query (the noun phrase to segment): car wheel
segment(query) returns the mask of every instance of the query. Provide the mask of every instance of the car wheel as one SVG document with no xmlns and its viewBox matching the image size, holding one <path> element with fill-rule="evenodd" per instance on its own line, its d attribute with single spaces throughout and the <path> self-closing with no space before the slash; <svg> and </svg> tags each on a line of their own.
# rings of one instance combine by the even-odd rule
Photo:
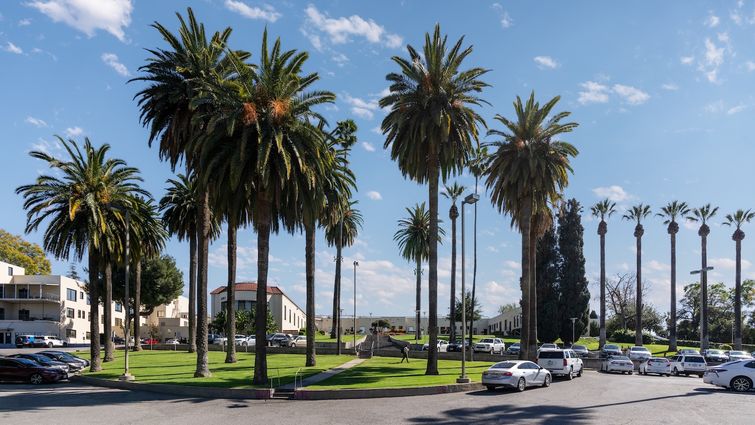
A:
<svg viewBox="0 0 755 425">
<path fill-rule="evenodd" d="M 584 367 L 580 367 L 580 368 L 577 374 L 577 377 L 581 377 L 582 376 L 583 368 Z"/>
<path fill-rule="evenodd" d="M 487 385 L 486 387 L 488 391 L 492 391 L 495 390 L 495 386 L 491 385 Z"/>
<path fill-rule="evenodd" d="M 550 375 L 546 375 L 544 379 L 543 386 L 544 387 L 549 387 L 551 383 L 551 377 Z"/>
<path fill-rule="evenodd" d="M 572 380 L 574 376 L 573 369 L 573 367 L 572 366 L 569 370 L 568 374 L 566 376 L 567 380 Z"/>
<path fill-rule="evenodd" d="M 29 380 L 31 384 L 36 385 L 40 384 L 43 382 L 43 378 L 40 374 L 36 373 L 30 376 Z"/>
<path fill-rule="evenodd" d="M 677 368 L 675 366 L 672 372 L 672 375 L 675 376 L 679 376 L 679 372 Z"/>
<path fill-rule="evenodd" d="M 49 348 L 53 348 L 53 343 L 51 342 L 47 344 L 48 349 Z"/>
<path fill-rule="evenodd" d="M 730 384 L 730 388 L 737 392 L 746 392 L 751 389 L 753 385 L 752 381 L 748 378 L 744 376 L 738 376 L 733 378 Z"/>
<path fill-rule="evenodd" d="M 522 392 L 525 391 L 526 387 L 526 382 L 524 378 L 520 378 L 517 385 L 517 390 L 518 392 Z"/>
<path fill-rule="evenodd" d="M 626 373 L 629 375 L 632 375 L 633 373 L 634 372 L 630 371 Z"/>
<path fill-rule="evenodd" d="M 704 374 L 700 373 L 702 374 L 698 374 L 698 377 L 701 378 L 702 378 Z"/>
</svg>

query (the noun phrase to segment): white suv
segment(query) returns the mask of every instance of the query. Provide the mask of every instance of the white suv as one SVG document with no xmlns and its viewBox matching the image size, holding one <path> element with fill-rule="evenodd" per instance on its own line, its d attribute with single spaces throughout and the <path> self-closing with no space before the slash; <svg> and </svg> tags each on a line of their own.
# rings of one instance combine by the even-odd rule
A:
<svg viewBox="0 0 755 425">
<path fill-rule="evenodd" d="M 505 344 L 502 339 L 496 338 L 486 338 L 475 344 L 473 348 L 475 352 L 486 352 L 492 354 L 496 353 L 503 354 L 505 350 Z"/>
<path fill-rule="evenodd" d="M 697 375 L 702 378 L 707 368 L 707 364 L 703 356 L 699 355 L 681 354 L 682 355 L 677 355 L 671 358 L 671 371 L 674 376 L 683 375 L 688 376 L 691 375 Z"/>
<path fill-rule="evenodd" d="M 35 345 L 38 344 L 50 348 L 57 347 L 61 347 L 65 345 L 63 341 L 56 336 L 44 336 L 42 337 L 37 337 L 35 340 Z"/>
<path fill-rule="evenodd" d="M 559 375 L 564 376 L 570 380 L 575 376 L 581 376 L 583 369 L 583 362 L 573 350 L 543 350 L 539 352 L 537 361 L 538 365 L 547 369 L 554 375 Z"/>
</svg>

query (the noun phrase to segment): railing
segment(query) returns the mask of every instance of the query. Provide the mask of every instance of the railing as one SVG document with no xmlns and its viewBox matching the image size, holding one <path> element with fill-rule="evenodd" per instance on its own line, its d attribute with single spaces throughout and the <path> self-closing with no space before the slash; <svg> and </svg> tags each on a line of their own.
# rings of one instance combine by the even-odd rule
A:
<svg viewBox="0 0 755 425">
<path fill-rule="evenodd" d="M 300 384 L 301 382 L 301 387 L 303 387 L 303 373 L 302 376 L 299 376 L 299 375 L 302 369 L 303 368 L 299 368 L 295 374 L 294 381 L 294 391 L 296 391 L 297 387 L 297 379 L 298 377 Z"/>
<path fill-rule="evenodd" d="M 54 317 L 44 317 L 46 316 L 38 317 L 24 317 L 26 318 L 18 317 L 12 318 L 5 316 L 7 317 L 1 318 L 0 319 L 0 320 L 11 321 L 47 321 L 60 322 L 60 319 L 52 318 Z"/>
<path fill-rule="evenodd" d="M 32 294 L 28 294 L 24 296 L 12 294 L 4 294 L 0 293 L 0 300 L 30 300 L 34 301 L 35 300 L 51 301 L 60 302 L 60 295 L 48 295 L 44 294 L 40 296 Z"/>
<path fill-rule="evenodd" d="M 270 389 L 272 390 L 276 387 L 280 386 L 280 376 L 279 369 L 277 368 L 275 368 L 276 376 L 269 379 L 270 385 Z M 274 385 L 274 383 L 277 379 L 277 385 Z"/>
</svg>

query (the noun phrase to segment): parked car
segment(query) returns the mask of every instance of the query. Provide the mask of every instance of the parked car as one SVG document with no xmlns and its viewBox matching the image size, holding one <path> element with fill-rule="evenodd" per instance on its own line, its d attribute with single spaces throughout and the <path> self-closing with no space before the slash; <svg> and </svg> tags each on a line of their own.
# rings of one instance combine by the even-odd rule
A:
<svg viewBox="0 0 755 425">
<path fill-rule="evenodd" d="M 707 362 L 725 362 L 729 361 L 729 357 L 728 357 L 727 353 L 722 350 L 718 349 L 709 349 L 704 351 L 704 356 Z"/>
<path fill-rule="evenodd" d="M 709 384 L 724 387 L 739 392 L 746 392 L 753 389 L 753 382 L 755 382 L 755 360 L 741 360 L 729 362 L 710 368 L 704 373 L 703 382 Z"/>
<path fill-rule="evenodd" d="M 551 372 L 544 368 L 530 361 L 515 360 L 501 362 L 494 364 L 482 374 L 482 383 L 488 390 L 492 390 L 499 386 L 503 387 L 514 388 L 521 392 L 529 386 L 539 385 L 545 387 L 550 385 L 552 378 Z"/>
<path fill-rule="evenodd" d="M 630 360 L 644 361 L 652 357 L 652 353 L 646 348 L 642 346 L 634 346 L 629 349 L 629 356 Z"/>
<path fill-rule="evenodd" d="M 287 347 L 290 345 L 290 341 L 293 339 L 290 335 L 282 333 L 274 333 L 276 334 L 271 334 L 267 336 L 267 344 L 270 346 L 274 346 Z"/>
<path fill-rule="evenodd" d="M 583 362 L 574 351 L 570 350 L 553 349 L 549 350 L 539 350 L 537 361 L 538 365 L 547 369 L 554 375 L 563 376 L 570 380 L 575 376 L 581 376 L 583 371 Z"/>
<path fill-rule="evenodd" d="M 692 374 L 702 377 L 707 368 L 707 364 L 703 356 L 692 354 L 684 354 L 680 355 L 677 355 L 671 358 L 671 368 L 672 374 L 676 376 L 681 375 L 688 376 Z"/>
<path fill-rule="evenodd" d="M 506 353 L 510 355 L 517 355 L 520 353 L 521 349 L 520 343 L 513 343 L 507 348 Z"/>
<path fill-rule="evenodd" d="M 544 343 L 539 347 L 538 351 L 544 350 L 555 350 L 559 349 L 558 345 L 554 343 Z"/>
<path fill-rule="evenodd" d="M 700 353 L 698 350 L 692 349 L 682 349 L 677 352 L 677 355 L 700 355 Z"/>
<path fill-rule="evenodd" d="M 29 382 L 36 385 L 45 382 L 56 382 L 67 377 L 67 373 L 58 368 L 45 367 L 31 360 L 23 358 L 0 358 L 0 380 L 5 381 L 16 381 Z"/>
<path fill-rule="evenodd" d="M 469 344 L 469 340 L 465 338 L 462 342 L 461 338 L 457 338 L 455 341 L 449 342 L 446 347 L 446 351 L 449 352 L 461 352 L 462 348 L 462 345 L 467 350 L 469 350 L 470 345 Z"/>
<path fill-rule="evenodd" d="M 290 347 L 306 347 L 307 341 L 307 337 L 302 335 L 303 336 L 298 336 L 293 339 L 290 343 Z"/>
<path fill-rule="evenodd" d="M 140 342 L 144 345 L 154 345 L 159 344 L 159 341 L 157 339 L 153 338 L 145 338 Z"/>
<path fill-rule="evenodd" d="M 38 364 L 44 367 L 48 367 L 60 369 L 68 374 L 73 372 L 74 367 L 62 362 L 50 358 L 40 354 L 32 353 L 22 353 L 9 356 L 7 358 L 22 358 L 33 361 Z M 76 371 L 80 370 L 82 368 L 76 368 Z"/>
<path fill-rule="evenodd" d="M 254 335 L 250 335 L 252 336 L 248 336 L 241 341 L 236 343 L 238 344 L 236 345 L 240 345 L 244 347 L 256 346 L 256 336 Z"/>
<path fill-rule="evenodd" d="M 67 352 L 59 351 L 47 350 L 36 353 L 47 357 L 55 360 L 60 361 L 73 366 L 78 366 L 79 370 L 89 366 L 90 362 L 87 360 L 78 357 Z"/>
<path fill-rule="evenodd" d="M 574 351 L 580 358 L 585 358 L 589 356 L 589 351 L 586 346 L 582 345 L 572 345 L 570 349 Z"/>
<path fill-rule="evenodd" d="M 619 356 L 612 356 L 605 358 L 602 362 L 601 367 L 601 371 L 609 373 L 614 372 L 618 372 L 624 374 L 633 374 L 634 369 L 634 365 L 630 359 L 626 356 L 617 355 Z"/>
<path fill-rule="evenodd" d="M 638 373 L 646 375 L 651 373 L 660 375 L 665 376 L 670 376 L 671 372 L 671 362 L 667 359 L 663 357 L 651 357 L 653 358 L 645 359 L 639 366 Z"/>
<path fill-rule="evenodd" d="M 440 339 L 437 341 L 438 352 L 445 352 L 447 351 L 448 341 Z M 429 343 L 425 343 L 422 348 L 422 351 L 428 351 L 429 349 Z"/>
<path fill-rule="evenodd" d="M 220 335 L 216 334 L 208 334 L 208 344 L 217 344 L 217 339 L 220 338 Z"/>
<path fill-rule="evenodd" d="M 473 350 L 476 352 L 486 352 L 492 354 L 497 353 L 502 355 L 505 350 L 505 345 L 502 339 L 496 338 L 485 338 L 473 346 Z"/>
<path fill-rule="evenodd" d="M 172 339 L 167 339 L 165 342 L 165 344 L 170 345 L 179 345 L 180 343 L 181 342 L 177 339 L 176 339 L 170 338 Z"/>
<path fill-rule="evenodd" d="M 622 356 L 623 354 L 619 346 L 615 344 L 605 344 L 601 350 L 600 353 L 600 357 L 603 358 L 607 358 L 613 356 Z"/>
<path fill-rule="evenodd" d="M 15 342 L 16 348 L 31 347 L 35 346 L 34 345 L 35 339 L 39 337 L 32 335 L 18 335 L 16 338 Z"/>
<path fill-rule="evenodd" d="M 742 360 L 749 360 L 753 358 L 749 353 L 742 351 L 727 351 L 726 354 L 729 361 Z"/>
</svg>

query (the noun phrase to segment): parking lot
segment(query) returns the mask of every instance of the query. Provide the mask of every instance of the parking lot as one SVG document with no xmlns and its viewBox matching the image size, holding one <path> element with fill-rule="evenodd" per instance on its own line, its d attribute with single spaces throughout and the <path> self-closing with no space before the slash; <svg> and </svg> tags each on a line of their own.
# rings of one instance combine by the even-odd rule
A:
<svg viewBox="0 0 755 425">
<path fill-rule="evenodd" d="M 61 423 L 101 423 L 105 417 L 108 423 L 183 423 L 187 424 L 226 423 L 268 423 L 272 424 L 305 423 L 321 424 L 350 423 L 392 424 L 399 423 L 470 423 L 475 422 L 498 423 L 647 423 L 683 424 L 700 423 L 751 423 L 755 410 L 755 392 L 740 394 L 708 386 L 696 377 L 672 377 L 612 375 L 587 370 L 583 376 L 572 381 L 556 380 L 550 388 L 533 388 L 521 393 L 500 390 L 415 397 L 353 400 L 309 401 L 260 401 L 184 398 L 139 391 L 121 391 L 81 385 L 75 382 L 35 387 L 23 384 L 4 384 L 0 386 L 0 422 L 18 424 Z"/>
</svg>

